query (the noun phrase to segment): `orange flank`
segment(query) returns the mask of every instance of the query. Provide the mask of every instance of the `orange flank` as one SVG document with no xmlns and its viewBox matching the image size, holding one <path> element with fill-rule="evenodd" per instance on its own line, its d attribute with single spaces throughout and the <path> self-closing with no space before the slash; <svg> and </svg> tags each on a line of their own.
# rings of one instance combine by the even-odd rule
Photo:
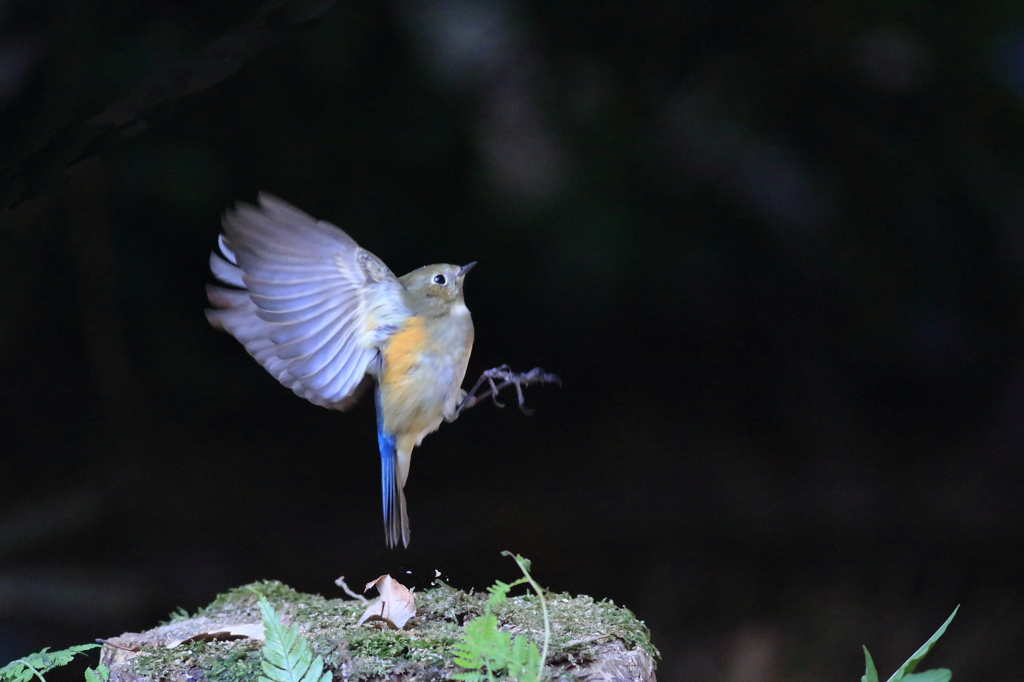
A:
<svg viewBox="0 0 1024 682">
<path fill-rule="evenodd" d="M 426 343 L 426 334 L 424 326 L 424 317 L 415 316 L 407 319 L 400 330 L 394 333 L 390 338 L 383 352 L 385 373 L 381 383 L 389 385 L 399 384 L 416 360 L 418 355 Z"/>
</svg>

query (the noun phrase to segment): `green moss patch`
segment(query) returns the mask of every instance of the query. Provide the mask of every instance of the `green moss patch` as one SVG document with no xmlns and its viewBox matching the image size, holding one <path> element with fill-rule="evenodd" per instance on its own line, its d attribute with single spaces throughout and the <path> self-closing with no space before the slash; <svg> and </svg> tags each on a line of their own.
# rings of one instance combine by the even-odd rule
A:
<svg viewBox="0 0 1024 682">
<path fill-rule="evenodd" d="M 417 615 L 402 631 L 355 625 L 366 606 L 353 599 L 331 599 L 298 592 L 277 581 L 261 581 L 228 591 L 190 617 L 178 612 L 170 620 L 175 626 L 187 624 L 190 619 L 208 619 L 219 624 L 259 623 L 258 593 L 264 595 L 287 622 L 294 623 L 337 680 L 360 682 L 386 678 L 429 681 L 448 680 L 455 671 L 453 646 L 461 635 L 463 623 L 482 614 L 487 595 L 466 593 L 441 583 L 416 595 Z M 640 650 L 653 657 L 659 655 L 651 643 L 646 626 L 627 610 L 586 596 L 547 594 L 552 636 L 548 661 L 553 678 L 574 677 L 561 662 L 581 663 L 593 658 L 602 646 L 618 640 L 627 650 Z M 141 646 L 140 652 L 118 666 L 117 680 L 204 680 L 208 682 L 256 682 L 260 674 L 261 642 L 249 638 L 230 641 L 197 641 L 170 648 L 156 640 Z M 544 629 L 539 601 L 535 595 L 511 597 L 494 611 L 501 628 L 541 643 Z"/>
</svg>

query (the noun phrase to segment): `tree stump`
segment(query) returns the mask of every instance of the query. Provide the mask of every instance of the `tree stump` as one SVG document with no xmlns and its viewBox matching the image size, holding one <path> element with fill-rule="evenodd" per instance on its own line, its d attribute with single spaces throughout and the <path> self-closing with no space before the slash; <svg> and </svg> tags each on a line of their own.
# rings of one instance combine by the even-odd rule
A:
<svg viewBox="0 0 1024 682">
<path fill-rule="evenodd" d="M 335 682 L 440 682 L 463 670 L 454 664 L 454 645 L 461 637 L 463 624 L 484 613 L 487 594 L 462 592 L 443 583 L 415 594 L 417 614 L 401 631 L 379 621 L 356 625 L 368 605 L 355 599 L 331 599 L 295 591 L 279 582 L 265 581 L 230 590 L 194 615 L 176 613 L 170 622 L 142 633 L 127 633 L 108 639 L 100 658 L 110 669 L 110 682 L 256 682 L 261 674 L 263 632 L 257 600 L 259 595 L 265 595 L 287 624 L 295 624 L 316 655 L 323 656 L 325 668 L 333 673 Z M 545 671 L 551 680 L 587 679 L 596 682 L 655 682 L 655 658 L 659 655 L 651 643 L 647 627 L 628 610 L 585 596 L 547 593 L 551 636 Z M 493 610 L 501 629 L 542 644 L 545 626 L 537 596 L 513 596 Z"/>
</svg>

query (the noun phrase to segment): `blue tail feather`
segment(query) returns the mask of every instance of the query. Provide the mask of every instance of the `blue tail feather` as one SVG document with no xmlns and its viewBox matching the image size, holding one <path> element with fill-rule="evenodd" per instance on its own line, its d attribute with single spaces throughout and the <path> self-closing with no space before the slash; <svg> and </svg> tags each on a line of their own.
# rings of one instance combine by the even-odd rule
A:
<svg viewBox="0 0 1024 682">
<path fill-rule="evenodd" d="M 403 533 L 403 508 L 402 492 L 398 487 L 396 472 L 397 459 L 396 442 L 394 435 L 386 433 L 383 426 L 384 422 L 379 389 L 376 393 L 376 400 L 378 431 L 378 441 L 381 458 L 383 509 L 386 540 L 389 547 L 396 547 L 402 540 L 407 546 L 407 541 Z"/>
</svg>

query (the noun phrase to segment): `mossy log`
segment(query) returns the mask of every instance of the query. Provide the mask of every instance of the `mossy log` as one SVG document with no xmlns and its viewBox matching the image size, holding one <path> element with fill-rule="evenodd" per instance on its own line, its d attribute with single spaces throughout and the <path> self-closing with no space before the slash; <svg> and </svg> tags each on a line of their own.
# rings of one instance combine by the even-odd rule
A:
<svg viewBox="0 0 1024 682">
<path fill-rule="evenodd" d="M 262 642 L 251 635 L 261 621 L 256 595 L 265 595 L 287 624 L 294 624 L 338 682 L 439 682 L 462 670 L 455 665 L 453 645 L 459 640 L 464 622 L 483 614 L 487 595 L 462 592 L 444 584 L 416 593 L 417 616 L 399 631 L 380 623 L 356 625 L 367 605 L 354 599 L 331 599 L 297 592 L 279 582 L 263 581 L 229 591 L 195 614 L 178 613 L 166 624 L 141 633 L 126 633 L 108 640 L 100 660 L 110 668 L 110 682 L 258 682 Z M 630 611 L 589 597 L 550 593 L 546 595 L 551 631 L 547 668 L 551 680 L 589 680 L 595 682 L 655 682 L 655 650 L 646 627 Z M 510 598 L 494 610 L 501 628 L 541 643 L 544 636 L 544 624 L 538 597 L 529 595 Z"/>
</svg>

